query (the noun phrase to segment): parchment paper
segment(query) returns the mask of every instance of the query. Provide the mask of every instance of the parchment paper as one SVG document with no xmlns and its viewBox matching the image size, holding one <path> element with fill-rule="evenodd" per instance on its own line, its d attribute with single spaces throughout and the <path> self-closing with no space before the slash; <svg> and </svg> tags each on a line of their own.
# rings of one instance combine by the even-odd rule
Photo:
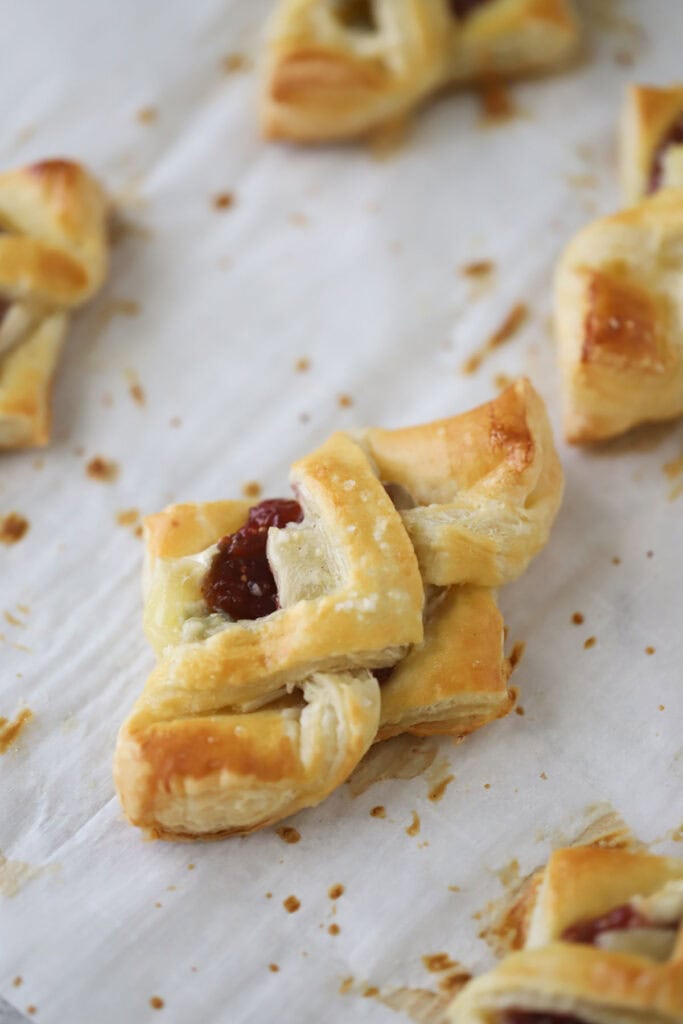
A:
<svg viewBox="0 0 683 1024">
<path fill-rule="evenodd" d="M 504 125 L 482 126 L 479 98 L 449 94 L 420 113 L 402 147 L 382 160 L 367 147 L 300 150 L 261 142 L 256 128 L 254 60 L 268 1 L 223 0 L 93 3 L 82 0 L 5 0 L 2 74 L 3 167 L 61 153 L 87 161 L 117 197 L 125 218 L 105 290 L 74 322 L 54 395 L 55 437 L 46 452 L 0 455 L 0 516 L 16 510 L 31 524 L 21 542 L 0 548 L 2 717 L 29 706 L 35 714 L 0 766 L 0 995 L 41 1022 L 392 1022 L 402 991 L 414 989 L 413 1020 L 437 1011 L 439 976 L 428 971 L 421 957 L 442 951 L 474 972 L 494 963 L 475 914 L 504 893 L 506 883 L 543 862 L 553 844 L 578 834 L 600 805 L 614 807 L 655 851 L 677 851 L 671 832 L 683 821 L 681 720 L 683 500 L 668 500 L 676 482 L 662 471 L 683 453 L 681 423 L 589 451 L 562 449 L 567 495 L 550 543 L 525 576 L 500 594 L 511 640 L 527 643 L 515 677 L 523 710 L 456 745 L 447 740 L 399 746 L 387 774 L 415 776 L 341 788 L 327 803 L 292 820 L 301 840 L 288 845 L 271 829 L 245 839 L 202 845 L 147 844 L 124 821 L 113 791 L 111 761 L 116 731 L 154 662 L 142 636 L 137 517 L 169 502 L 239 496 L 243 483 L 258 480 L 265 494 L 285 494 L 288 466 L 338 427 L 411 424 L 464 410 L 496 393 L 495 376 L 530 373 L 558 423 L 558 387 L 549 322 L 553 262 L 572 233 L 596 214 L 618 207 L 614 130 L 623 87 L 629 79 L 663 82 L 679 78 L 683 6 L 667 0 L 585 3 L 590 53 L 569 73 L 514 87 L 518 115 Z M 526 325 L 469 377 L 460 368 L 521 300 L 531 309 Z M 464 263 L 493 259 L 496 279 L 478 288 L 459 272 Z M 85 467 L 95 455 L 117 462 L 119 475 L 109 483 L 89 477 Z M 437 802 L 427 794 L 451 772 L 455 776 Z M 293 914 L 282 903 L 293 894 L 301 905 Z"/>
</svg>

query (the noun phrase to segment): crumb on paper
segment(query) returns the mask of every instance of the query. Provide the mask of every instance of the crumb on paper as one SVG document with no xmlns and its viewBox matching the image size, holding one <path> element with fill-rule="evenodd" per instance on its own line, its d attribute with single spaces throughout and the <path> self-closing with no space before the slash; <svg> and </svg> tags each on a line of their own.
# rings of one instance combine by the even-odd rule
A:
<svg viewBox="0 0 683 1024">
<path fill-rule="evenodd" d="M 119 472 L 119 466 L 115 461 L 106 459 L 98 455 L 92 458 L 87 464 L 85 468 L 87 476 L 95 480 L 102 482 L 112 482 L 117 479 Z"/>
<path fill-rule="evenodd" d="M 270 963 L 269 966 L 269 970 L 274 973 L 279 972 L 280 968 L 278 964 L 274 963 Z"/>
<path fill-rule="evenodd" d="M 37 1012 L 37 1008 L 34 1004 L 29 1004 L 26 1008 L 26 1012 L 30 1015 L 35 1015 Z"/>
<path fill-rule="evenodd" d="M 494 386 L 499 392 L 504 390 L 513 384 L 514 379 L 508 375 L 503 373 L 494 374 L 493 381 Z"/>
<path fill-rule="evenodd" d="M 345 886 L 341 884 L 337 883 L 329 888 L 328 895 L 331 900 L 337 900 L 344 894 L 345 890 Z"/>
<path fill-rule="evenodd" d="M 301 905 L 300 901 L 295 895 L 291 895 L 283 901 L 283 905 L 287 912 L 291 914 L 297 912 Z"/>
<path fill-rule="evenodd" d="M 653 558 L 654 557 L 654 553 L 652 550 L 648 550 L 646 553 L 646 557 L 649 559 Z"/>
<path fill-rule="evenodd" d="M 522 641 L 516 641 L 513 645 L 509 658 L 510 669 L 512 673 L 519 665 L 524 655 L 526 648 L 526 643 Z"/>
<path fill-rule="evenodd" d="M 594 636 L 592 636 L 587 638 L 584 642 L 583 647 L 587 650 L 595 646 L 597 642 L 597 638 Z"/>
<path fill-rule="evenodd" d="M 12 545 L 20 541 L 25 535 L 29 528 L 29 522 L 22 514 L 15 512 L 10 512 L 0 520 L 0 543 L 7 545 Z"/>
<path fill-rule="evenodd" d="M 275 829 L 276 833 L 283 842 L 292 845 L 297 843 L 301 840 L 301 835 L 297 829 L 290 826 L 282 826 Z"/>
<path fill-rule="evenodd" d="M 138 301 L 131 299 L 112 298 L 108 300 L 102 300 L 97 308 L 96 323 L 92 335 L 95 338 L 104 332 L 115 318 L 121 316 L 129 318 L 138 316 L 141 312 L 141 306 Z"/>
<path fill-rule="evenodd" d="M 156 122 L 158 118 L 158 109 L 153 106 L 146 106 L 139 109 L 136 113 L 136 120 L 141 124 L 147 125 Z"/>
<path fill-rule="evenodd" d="M 13 720 L 2 717 L 0 717 L 0 754 L 4 754 L 13 745 L 20 735 L 26 725 L 34 716 L 30 707 L 21 709 Z"/>
<path fill-rule="evenodd" d="M 415 836 L 419 834 L 421 825 L 419 816 L 416 811 L 412 811 L 412 819 L 411 823 L 405 830 L 406 834 L 410 836 Z"/>
<path fill-rule="evenodd" d="M 307 412 L 303 412 L 298 415 L 299 422 L 303 424 L 307 424 L 310 420 L 310 414 L 306 413 Z"/>
<path fill-rule="evenodd" d="M 120 526 L 131 529 L 136 536 L 141 536 L 140 514 L 137 508 L 122 509 L 116 513 L 116 523 Z"/>
<path fill-rule="evenodd" d="M 354 980 L 352 976 L 349 976 L 343 979 L 338 990 L 339 994 L 343 995 L 349 992 L 353 985 Z"/>
<path fill-rule="evenodd" d="M 336 923 L 332 923 L 328 928 L 328 933 L 333 936 L 335 936 L 339 934 L 341 930 L 340 926 Z"/>
<path fill-rule="evenodd" d="M 3 614 L 5 620 L 9 625 L 14 626 L 20 628 L 26 628 L 25 623 L 15 616 L 11 611 L 5 610 Z"/>
<path fill-rule="evenodd" d="M 164 1006 L 164 1001 L 161 997 L 157 996 L 152 996 L 149 1000 L 150 1007 L 156 1010 L 161 1010 Z"/>
<path fill-rule="evenodd" d="M 12 983 L 13 987 L 18 987 L 22 985 L 23 979 L 21 976 L 17 976 L 13 979 Z"/>
<path fill-rule="evenodd" d="M 44 457 L 40 456 L 33 459 L 33 465 L 34 469 L 39 470 L 43 470 L 45 462 Z"/>
<path fill-rule="evenodd" d="M 234 193 L 230 191 L 224 191 L 213 196 L 212 203 L 213 207 L 217 210 L 225 210 L 234 207 L 236 200 Z"/>
<path fill-rule="evenodd" d="M 515 708 L 515 714 L 516 714 L 521 717 L 525 716 L 525 710 L 523 706 L 518 704 Z M 487 788 L 486 785 L 485 788 Z"/>
<path fill-rule="evenodd" d="M 262 492 L 262 488 L 260 483 L 256 481 L 247 481 L 242 486 L 242 496 L 248 499 L 261 497 Z"/>
<path fill-rule="evenodd" d="M 343 393 L 338 396 L 337 402 L 340 408 L 350 408 L 353 404 L 353 400 L 351 396 L 347 394 Z"/>
<path fill-rule="evenodd" d="M 370 810 L 370 816 L 383 819 L 386 818 L 386 808 L 382 805 L 377 805 Z"/>
<path fill-rule="evenodd" d="M 175 429 L 179 428 L 182 424 L 182 419 L 178 416 L 173 416 L 169 421 L 169 426 Z"/>
<path fill-rule="evenodd" d="M 295 371 L 302 373 L 307 372 L 311 367 L 311 362 L 309 358 L 305 357 L 300 357 L 295 363 Z"/>
<path fill-rule="evenodd" d="M 224 74 L 228 75 L 248 71 L 251 67 L 251 59 L 246 55 L 239 52 L 232 52 L 227 54 L 221 59 L 220 66 Z"/>
<path fill-rule="evenodd" d="M 460 886 L 454 885 L 449 885 L 447 889 L 451 892 L 458 893 L 462 891 Z"/>
<path fill-rule="evenodd" d="M 460 273 L 464 276 L 470 278 L 478 278 L 491 276 L 495 269 L 495 263 L 491 260 L 488 259 L 472 261 L 464 265 L 460 269 Z"/>
<path fill-rule="evenodd" d="M 585 622 L 584 615 L 580 612 L 574 612 L 572 616 L 571 620 L 574 625 L 581 625 Z"/>
<path fill-rule="evenodd" d="M 525 303 L 519 301 L 511 309 L 499 327 L 489 338 L 481 348 L 470 356 L 462 366 L 462 372 L 467 375 L 472 374 L 478 370 L 487 356 L 496 349 L 512 338 L 528 319 L 529 309 Z"/>
<path fill-rule="evenodd" d="M 645 649 L 645 653 L 650 656 L 655 654 L 655 647 L 651 646 L 646 646 Z"/>
<path fill-rule="evenodd" d="M 195 870 L 196 866 L 195 863 L 188 863 L 187 868 L 188 872 L 189 871 Z"/>
<path fill-rule="evenodd" d="M 612 564 L 616 566 L 621 564 L 621 558 L 618 556 L 613 556 L 612 560 Z"/>
<path fill-rule="evenodd" d="M 541 772 L 539 776 L 540 779 L 544 781 L 548 781 L 548 777 L 546 773 L 545 772 Z"/>
</svg>

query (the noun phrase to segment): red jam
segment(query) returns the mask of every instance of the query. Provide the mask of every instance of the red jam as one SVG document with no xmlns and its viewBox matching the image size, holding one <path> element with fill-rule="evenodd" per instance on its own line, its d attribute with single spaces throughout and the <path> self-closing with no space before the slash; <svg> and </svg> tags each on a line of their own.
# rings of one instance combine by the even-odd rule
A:
<svg viewBox="0 0 683 1024">
<path fill-rule="evenodd" d="M 572 1015 L 565 1015 L 545 1012 L 527 1011 L 519 1009 L 512 1009 L 502 1012 L 499 1024 L 586 1024 L 581 1019 Z"/>
<path fill-rule="evenodd" d="M 267 534 L 270 527 L 282 528 L 288 524 L 301 522 L 303 515 L 300 505 L 295 500 L 271 499 L 262 502 L 250 509 L 247 521 L 238 531 L 221 539 L 202 586 L 203 596 L 210 610 L 223 612 L 236 620 L 254 620 L 270 614 L 279 607 L 276 583 L 266 557 Z"/>
<path fill-rule="evenodd" d="M 465 19 L 478 7 L 482 6 L 490 0 L 449 0 L 449 6 L 454 16 L 459 19 Z"/>
<path fill-rule="evenodd" d="M 609 931 L 619 931 L 647 927 L 650 923 L 629 904 L 617 907 L 603 915 L 586 921 L 582 921 L 568 927 L 561 935 L 562 941 L 593 945 L 600 934 Z"/>
<path fill-rule="evenodd" d="M 652 161 L 650 177 L 647 190 L 649 195 L 655 192 L 661 187 L 664 167 L 664 161 L 666 153 L 671 146 L 683 144 L 683 112 L 660 140 Z"/>
</svg>

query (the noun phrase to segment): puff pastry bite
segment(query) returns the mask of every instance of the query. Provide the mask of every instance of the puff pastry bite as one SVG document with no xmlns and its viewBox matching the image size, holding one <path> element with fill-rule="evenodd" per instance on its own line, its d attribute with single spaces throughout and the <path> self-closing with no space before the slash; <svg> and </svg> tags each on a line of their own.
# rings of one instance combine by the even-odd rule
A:
<svg viewBox="0 0 683 1024">
<path fill-rule="evenodd" d="M 666 189 L 619 213 L 594 222 L 580 232 L 565 250 L 557 269 L 555 285 L 555 316 L 559 363 L 563 386 L 565 434 L 570 442 L 584 442 L 614 437 L 641 423 L 675 418 L 683 412 L 683 190 Z"/>
<path fill-rule="evenodd" d="M 430 94 L 449 83 L 477 83 L 495 78 L 537 72 L 562 62 L 575 48 L 579 30 L 572 0 L 280 0 L 270 23 L 265 55 L 261 99 L 261 125 L 267 136 L 305 142 L 356 136 L 407 113 Z"/>
<path fill-rule="evenodd" d="M 89 299 L 103 282 L 107 265 L 106 202 L 98 183 L 78 164 L 63 160 L 49 160 L 0 175 L 0 449 L 44 444 L 49 440 L 50 422 L 49 398 L 53 376 L 65 336 L 69 312 Z"/>
<path fill-rule="evenodd" d="M 663 188 L 683 186 L 683 84 L 666 87 L 631 85 L 628 90 L 622 114 L 620 130 L 620 171 L 623 191 L 627 202 L 636 203 L 645 196 Z"/>
<path fill-rule="evenodd" d="M 339 433 L 292 467 L 291 480 L 296 500 L 265 501 L 251 509 L 245 501 L 178 505 L 146 520 L 145 631 L 160 660 L 119 735 L 115 759 L 116 786 L 129 819 L 153 834 L 169 838 L 203 837 L 250 831 L 319 802 L 348 776 L 374 740 L 404 731 L 466 733 L 507 712 L 513 704 L 507 686 L 509 668 L 502 651 L 503 625 L 490 586 L 516 576 L 545 542 L 562 494 L 562 476 L 542 402 L 524 379 L 493 401 L 470 413 L 408 431 L 363 431 L 354 436 Z M 464 550 L 467 535 L 476 551 L 462 560 L 442 558 L 448 540 Z M 487 526 L 486 544 L 474 526 L 478 507 Z M 498 502 L 500 526 L 493 529 L 492 501 Z"/>
<path fill-rule="evenodd" d="M 531 916 L 524 949 L 507 957 L 497 968 L 469 984 L 450 1006 L 449 1019 L 455 1024 L 679 1024 L 683 1019 L 683 860 L 597 847 L 558 850 L 547 864 Z"/>
</svg>

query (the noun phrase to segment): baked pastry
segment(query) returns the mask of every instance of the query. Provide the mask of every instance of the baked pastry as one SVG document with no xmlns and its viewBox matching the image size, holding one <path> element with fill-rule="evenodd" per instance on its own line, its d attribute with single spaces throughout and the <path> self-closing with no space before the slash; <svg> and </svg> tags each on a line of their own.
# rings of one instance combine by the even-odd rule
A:
<svg viewBox="0 0 683 1024">
<path fill-rule="evenodd" d="M 620 132 L 620 170 L 623 191 L 627 202 L 636 203 L 646 195 L 667 187 L 683 187 L 683 84 L 660 88 L 651 86 L 630 85 L 622 113 Z"/>
<path fill-rule="evenodd" d="M 261 98 L 261 125 L 266 136 L 305 142 L 352 137 L 407 114 L 427 96 L 447 84 L 485 82 L 502 77 L 533 73 L 558 65 L 576 48 L 579 30 L 572 0 L 280 0 L 271 22 L 266 47 Z"/>
<path fill-rule="evenodd" d="M 555 285 L 555 316 L 559 362 L 563 386 L 565 434 L 570 442 L 592 441 L 616 436 L 641 423 L 671 419 L 683 414 L 683 313 L 679 302 L 683 270 L 683 191 L 668 188 L 619 213 L 598 220 L 581 231 L 565 250 L 558 267 Z"/>
<path fill-rule="evenodd" d="M 669 1024 L 683 1022 L 683 860 L 597 847 L 580 847 L 554 852 L 545 870 L 531 916 L 524 949 L 507 957 L 498 967 L 467 985 L 450 1006 L 448 1017 L 454 1024 Z"/>
<path fill-rule="evenodd" d="M 489 586 L 516 576 L 545 542 L 561 498 L 562 476 L 542 401 L 524 379 L 477 411 L 407 431 L 363 431 L 356 435 L 334 434 L 321 448 L 293 465 L 291 479 L 297 501 L 266 501 L 250 509 L 246 501 L 174 506 L 146 520 L 147 553 L 144 573 L 145 631 L 160 660 L 119 736 L 115 759 L 116 786 L 130 821 L 166 838 L 203 837 L 250 831 L 319 802 L 346 778 L 375 739 L 406 731 L 464 734 L 511 709 L 507 665 L 502 652 L 502 622 Z M 458 562 L 444 556 L 449 536 L 457 551 L 469 536 L 476 553 Z M 488 529 L 487 544 L 474 524 L 478 508 Z M 500 509 L 500 527 L 493 522 L 492 502 Z"/>
<path fill-rule="evenodd" d="M 0 175 L 0 449 L 44 444 L 49 440 L 50 422 L 49 398 L 54 371 L 64 341 L 69 312 L 90 298 L 103 282 L 107 266 L 106 203 L 102 190 L 85 169 L 72 161 L 48 160 Z"/>
</svg>

